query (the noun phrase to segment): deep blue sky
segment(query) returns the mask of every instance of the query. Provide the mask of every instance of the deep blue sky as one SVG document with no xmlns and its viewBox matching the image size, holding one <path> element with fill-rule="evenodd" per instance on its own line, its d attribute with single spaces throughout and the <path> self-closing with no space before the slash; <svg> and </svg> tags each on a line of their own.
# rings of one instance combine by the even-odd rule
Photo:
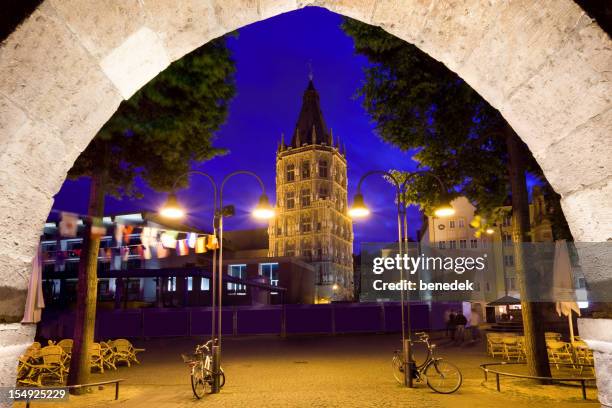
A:
<svg viewBox="0 0 612 408">
<path fill-rule="evenodd" d="M 363 78 L 363 67 L 368 63 L 364 58 L 355 54 L 352 40 L 340 30 L 341 16 L 319 8 L 308 7 L 301 10 L 281 15 L 240 29 L 238 37 L 230 39 L 228 43 L 237 65 L 237 94 L 231 105 L 228 121 L 219 132 L 215 145 L 229 149 L 229 154 L 194 167 L 210 174 L 219 182 L 227 173 L 240 169 L 252 170 L 262 177 L 271 200 L 275 200 L 274 174 L 275 170 L 275 151 L 282 131 L 289 141 L 295 125 L 308 79 L 308 63 L 312 64 L 315 86 L 320 93 L 322 108 L 327 124 L 347 146 L 350 203 L 358 180 L 364 172 L 373 169 L 414 169 L 416 164 L 409 155 L 381 141 L 374 133 L 370 120 L 354 96 Z M 382 180 L 370 178 L 363 187 L 367 202 L 372 207 L 373 216 L 354 225 L 357 252 L 359 241 L 394 241 L 396 233 L 392 187 Z M 255 181 L 245 176 L 239 176 L 228 182 L 224 202 L 236 205 L 237 217 L 226 220 L 226 229 L 239 229 L 263 226 L 250 218 L 249 211 L 257 202 L 259 189 Z M 188 222 L 204 228 L 210 226 L 212 199 L 208 182 L 196 176 L 192 180 L 190 188 L 179 192 L 179 199 L 190 211 Z M 54 208 L 82 213 L 86 212 L 88 180 L 83 179 L 75 182 L 67 180 L 56 197 Z M 119 200 L 107 198 L 107 213 L 158 209 L 166 197 L 145 188 L 145 197 L 141 200 Z M 410 212 L 412 236 L 421 223 L 419 212 L 415 209 Z"/>
</svg>

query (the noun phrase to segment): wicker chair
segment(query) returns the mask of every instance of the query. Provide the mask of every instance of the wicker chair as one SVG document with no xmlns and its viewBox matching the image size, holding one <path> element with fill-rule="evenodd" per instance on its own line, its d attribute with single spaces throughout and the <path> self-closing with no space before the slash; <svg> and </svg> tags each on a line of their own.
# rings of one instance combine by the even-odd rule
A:
<svg viewBox="0 0 612 408">
<path fill-rule="evenodd" d="M 132 344 L 128 340 L 124 339 L 117 339 L 111 342 L 115 350 L 116 360 L 117 362 L 122 361 L 126 362 L 129 367 L 131 364 L 133 362 L 140 364 L 139 360 L 137 358 L 135 353 L 143 351 L 146 349 L 138 349 L 134 348 Z"/>
<path fill-rule="evenodd" d="M 65 353 L 66 353 L 70 355 L 72 351 L 73 344 L 73 340 L 71 339 L 61 339 L 56 345 L 61 346 Z"/>
<path fill-rule="evenodd" d="M 39 352 L 39 356 L 43 359 L 43 364 L 39 366 L 41 369 L 41 376 L 47 377 L 51 377 L 62 383 L 64 382 L 64 374 L 68 372 L 68 370 L 65 364 L 65 359 L 63 349 L 56 345 L 43 347 Z"/>
<path fill-rule="evenodd" d="M 89 349 L 90 363 L 90 367 L 93 369 L 97 368 L 101 373 L 104 373 L 104 366 L 101 347 L 100 343 L 92 343 Z"/>
<path fill-rule="evenodd" d="M 103 365 L 107 368 L 111 368 L 116 370 L 116 354 L 113 346 L 106 342 L 102 341 L 100 342 Z"/>
<path fill-rule="evenodd" d="M 39 364 L 28 355 L 26 354 L 19 357 L 18 365 L 17 378 L 17 386 L 35 386 L 42 387 L 43 385 L 41 381 L 42 364 Z"/>
</svg>

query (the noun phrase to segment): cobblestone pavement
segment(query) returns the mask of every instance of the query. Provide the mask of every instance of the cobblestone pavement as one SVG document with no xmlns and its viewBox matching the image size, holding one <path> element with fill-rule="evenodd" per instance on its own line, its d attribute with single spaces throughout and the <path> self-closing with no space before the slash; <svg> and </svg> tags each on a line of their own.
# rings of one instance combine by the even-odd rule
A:
<svg viewBox="0 0 612 408">
<path fill-rule="evenodd" d="M 439 341 L 439 354 L 460 367 L 465 379 L 459 392 L 449 395 L 436 394 L 422 384 L 415 389 L 406 389 L 397 384 L 392 375 L 390 361 L 393 350 L 400 347 L 399 335 L 347 335 L 332 337 L 298 337 L 283 339 L 276 337 L 255 337 L 225 338 L 223 343 L 224 367 L 227 377 L 226 385 L 220 394 L 210 395 L 199 401 L 194 399 L 190 386 L 188 369 L 180 357 L 180 353 L 189 353 L 198 339 L 158 339 L 135 342 L 138 347 L 146 347 L 147 351 L 140 355 L 142 364 L 92 375 L 92 381 L 114 378 L 126 378 L 126 382 L 121 385 L 120 400 L 114 401 L 114 386 L 82 396 L 73 396 L 61 407 L 125 407 L 142 408 L 165 407 L 236 407 L 240 408 L 263 407 L 269 408 L 284 407 L 504 407 L 514 408 L 531 407 L 597 407 L 596 389 L 589 388 L 589 402 L 582 401 L 579 387 L 534 385 L 522 380 L 502 379 L 502 393 L 497 393 L 493 379 L 483 386 L 483 375 L 477 364 L 492 360 L 484 356 L 484 346 L 460 347 L 444 345 L 444 340 Z M 58 405 L 45 403 L 48 408 Z"/>
</svg>

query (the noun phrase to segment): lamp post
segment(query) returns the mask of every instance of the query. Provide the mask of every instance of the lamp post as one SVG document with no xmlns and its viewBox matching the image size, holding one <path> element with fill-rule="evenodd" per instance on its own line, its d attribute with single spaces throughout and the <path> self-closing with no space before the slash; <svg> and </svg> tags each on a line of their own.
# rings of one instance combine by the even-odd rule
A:
<svg viewBox="0 0 612 408">
<path fill-rule="evenodd" d="M 387 178 L 392 181 L 396 189 L 397 213 L 398 239 L 398 254 L 401 259 L 408 249 L 407 208 L 404 202 L 405 193 L 407 192 L 408 182 L 418 175 L 428 175 L 434 177 L 440 185 L 441 190 L 444 194 L 448 193 L 441 179 L 434 174 L 424 171 L 411 172 L 406 174 L 405 180 L 401 182 L 390 172 L 382 170 L 372 170 L 364 174 L 360 179 L 357 186 L 357 191 L 354 197 L 353 205 L 349 211 L 349 215 L 353 218 L 363 218 L 369 215 L 370 211 L 366 205 L 361 190 L 361 186 L 365 179 L 370 176 L 376 174 Z M 402 284 L 400 292 L 402 344 L 404 367 L 404 384 L 411 389 L 413 386 L 413 378 L 412 373 L 414 369 L 414 361 L 412 357 L 411 342 L 411 325 L 410 306 L 406 307 L 403 280 L 403 268 L 400 268 L 400 281 Z M 454 214 L 454 210 L 449 203 L 444 203 L 435 210 L 436 217 L 445 217 Z"/>
<path fill-rule="evenodd" d="M 212 393 L 216 393 L 220 391 L 219 375 L 221 364 L 222 314 L 223 274 L 223 217 L 233 215 L 233 207 L 223 207 L 223 193 L 226 182 L 235 175 L 248 175 L 254 177 L 258 182 L 262 190 L 258 204 L 253 211 L 253 217 L 261 219 L 271 219 L 274 215 L 274 211 L 265 192 L 265 187 L 261 178 L 251 171 L 241 170 L 229 174 L 223 179 L 219 190 L 213 178 L 206 173 L 199 171 L 190 171 L 178 177 L 173 186 L 173 191 L 169 196 L 165 205 L 160 211 L 160 215 L 174 219 L 185 217 L 185 212 L 180 206 L 174 192 L 178 183 L 182 178 L 194 174 L 202 175 L 210 181 L 213 187 L 213 234 L 216 238 L 218 233 L 218 263 L 216 248 L 213 248 L 212 283 L 212 324 L 211 337 L 213 346 L 211 351 L 212 357 L 213 384 L 211 388 Z"/>
</svg>

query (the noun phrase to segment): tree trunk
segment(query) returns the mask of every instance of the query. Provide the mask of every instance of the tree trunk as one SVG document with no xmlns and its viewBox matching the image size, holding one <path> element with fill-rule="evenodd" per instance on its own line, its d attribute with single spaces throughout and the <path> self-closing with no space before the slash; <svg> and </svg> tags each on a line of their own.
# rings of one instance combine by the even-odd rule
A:
<svg viewBox="0 0 612 408">
<path fill-rule="evenodd" d="M 68 385 L 84 384 L 89 382 L 90 372 L 90 364 L 89 349 L 93 342 L 96 316 L 97 290 L 97 267 L 101 236 L 96 230 L 92 231 L 92 227 L 102 226 L 105 193 L 104 188 L 105 171 L 103 170 L 91 177 L 88 213 L 88 218 L 85 224 L 85 230 L 83 234 L 83 242 L 78 274 L 76 315 L 73 336 L 73 346 L 68 381 Z M 78 394 L 84 393 L 86 389 L 72 389 L 71 393 Z"/>
<path fill-rule="evenodd" d="M 530 375 L 547 377 L 551 375 L 546 346 L 542 313 L 542 304 L 531 302 L 528 285 L 528 274 L 536 272 L 529 270 L 532 263 L 525 262 L 525 254 L 523 244 L 531 241 L 529 233 L 530 229 L 529 205 L 525 174 L 526 168 L 525 158 L 527 153 L 524 145 L 513 130 L 506 123 L 506 141 L 508 153 L 508 167 L 512 196 L 514 259 L 516 273 L 518 280 L 521 302 L 527 364 Z"/>
</svg>

